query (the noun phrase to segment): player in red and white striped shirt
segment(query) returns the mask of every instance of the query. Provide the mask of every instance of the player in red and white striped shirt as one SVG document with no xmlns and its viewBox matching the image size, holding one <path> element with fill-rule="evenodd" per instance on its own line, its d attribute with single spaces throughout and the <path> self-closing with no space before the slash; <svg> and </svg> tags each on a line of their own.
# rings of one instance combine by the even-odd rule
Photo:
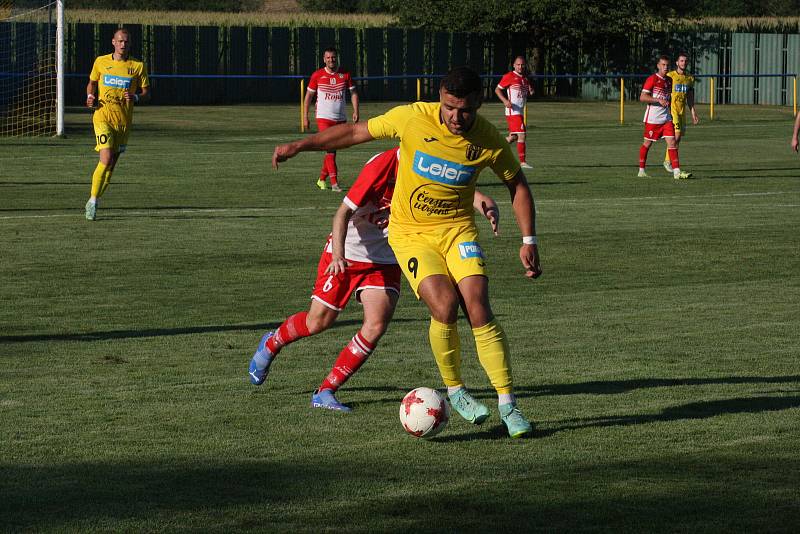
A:
<svg viewBox="0 0 800 534">
<path fill-rule="evenodd" d="M 346 90 L 350 91 L 353 108 L 352 122 L 359 122 L 359 97 L 354 83 L 349 72 L 338 67 L 338 53 L 336 48 L 330 47 L 324 51 L 323 60 L 325 66 L 312 74 L 309 83 L 303 106 L 303 118 L 305 130 L 309 130 L 309 106 L 316 95 L 315 117 L 320 132 L 331 126 L 346 122 L 345 105 Z M 338 171 L 335 151 L 328 151 L 325 156 L 317 185 L 321 189 L 327 189 L 326 180 L 330 176 L 331 190 L 336 191 L 341 191 L 338 182 Z"/>
<path fill-rule="evenodd" d="M 366 361 L 387 329 L 399 297 L 401 272 L 394 254 L 388 243 L 388 223 L 399 158 L 399 149 L 395 148 L 376 155 L 368 161 L 345 197 L 333 220 L 333 229 L 321 254 L 310 309 L 290 315 L 276 331 L 263 334 L 249 367 L 250 382 L 260 386 L 266 378 L 273 360 L 284 346 L 300 339 L 320 333 L 331 327 L 354 293 L 362 305 L 364 317 L 360 330 L 341 351 L 329 373 L 311 397 L 312 407 L 348 412 L 352 409 L 338 401 L 334 394 Z M 499 212 L 496 204 L 491 198 L 476 191 L 473 207 L 490 221 L 494 234 L 498 232 Z"/>
<path fill-rule="evenodd" d="M 533 168 L 526 161 L 526 125 L 524 121 L 524 112 L 528 96 L 533 94 L 533 89 L 528 78 L 526 59 L 518 55 L 513 62 L 513 70 L 505 74 L 496 87 L 495 93 L 505 106 L 505 114 L 509 129 L 509 135 L 506 139 L 509 143 L 516 142 L 521 167 L 527 169 Z"/>
<path fill-rule="evenodd" d="M 649 177 L 645 170 L 648 151 L 653 142 L 662 138 L 666 141 L 669 158 L 673 169 L 673 178 L 678 179 L 686 179 L 691 177 L 691 173 L 681 172 L 679 162 L 677 145 L 675 139 L 675 132 L 670 109 L 670 104 L 672 89 L 672 79 L 666 75 L 670 65 L 670 56 L 662 55 L 659 59 L 657 65 L 657 72 L 646 79 L 640 95 L 640 101 L 647 104 L 644 119 L 644 140 L 639 152 L 639 168 L 638 177 Z"/>
</svg>

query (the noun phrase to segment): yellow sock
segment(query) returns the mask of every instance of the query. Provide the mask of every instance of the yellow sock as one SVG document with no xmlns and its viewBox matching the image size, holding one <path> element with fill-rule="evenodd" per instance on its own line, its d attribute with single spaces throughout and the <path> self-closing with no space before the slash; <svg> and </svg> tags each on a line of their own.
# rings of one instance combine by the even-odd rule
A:
<svg viewBox="0 0 800 534">
<path fill-rule="evenodd" d="M 513 390 L 510 359 L 510 352 L 506 336 L 496 319 L 494 319 L 482 327 L 473 328 L 473 334 L 479 359 L 491 383 L 496 390 L 498 394 L 510 394 Z"/>
<path fill-rule="evenodd" d="M 98 198 L 101 194 L 101 189 L 104 179 L 105 172 L 107 167 L 102 162 L 98 162 L 98 164 L 92 176 L 91 197 Z"/>
<path fill-rule="evenodd" d="M 443 381 L 446 386 L 451 387 L 459 386 L 463 385 L 460 372 L 461 359 L 460 350 L 460 341 L 456 323 L 450 324 L 441 323 L 431 318 L 429 333 L 430 344 Z"/>
<path fill-rule="evenodd" d="M 113 172 L 113 168 L 109 168 L 107 167 L 104 172 L 102 178 L 102 183 L 100 188 L 98 197 L 103 195 L 109 187 L 110 183 L 111 176 Z"/>
<path fill-rule="evenodd" d="M 665 153 L 664 163 L 665 162 L 669 162 L 671 161 L 669 155 L 669 150 L 667 149 Z"/>
</svg>

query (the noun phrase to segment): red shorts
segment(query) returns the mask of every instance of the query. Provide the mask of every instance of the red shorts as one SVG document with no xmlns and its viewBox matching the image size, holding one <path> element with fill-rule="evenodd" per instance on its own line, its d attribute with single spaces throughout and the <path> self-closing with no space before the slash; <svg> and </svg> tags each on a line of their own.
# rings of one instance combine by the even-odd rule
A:
<svg viewBox="0 0 800 534">
<path fill-rule="evenodd" d="M 508 125 L 508 129 L 510 134 L 523 133 L 527 132 L 524 124 L 522 115 L 506 115 L 506 120 Z"/>
<path fill-rule="evenodd" d="M 333 256 L 327 252 L 323 252 L 318 265 L 318 273 L 311 299 L 316 300 L 328 307 L 337 311 L 343 310 L 351 296 L 355 291 L 357 301 L 361 291 L 365 289 L 382 289 L 400 294 L 401 272 L 400 267 L 396 264 L 380 264 L 360 262 L 348 260 L 349 265 L 343 274 L 331 275 L 325 272 Z"/>
<path fill-rule="evenodd" d="M 673 121 L 668 121 L 668 122 L 661 124 L 644 123 L 644 139 L 652 141 L 657 141 L 662 138 L 669 137 L 675 137 L 675 131 Z"/>
<path fill-rule="evenodd" d="M 318 131 L 323 131 L 328 128 L 336 125 L 345 123 L 347 121 L 336 121 L 328 119 L 321 118 L 317 118 L 316 121 L 318 127 Z"/>
</svg>

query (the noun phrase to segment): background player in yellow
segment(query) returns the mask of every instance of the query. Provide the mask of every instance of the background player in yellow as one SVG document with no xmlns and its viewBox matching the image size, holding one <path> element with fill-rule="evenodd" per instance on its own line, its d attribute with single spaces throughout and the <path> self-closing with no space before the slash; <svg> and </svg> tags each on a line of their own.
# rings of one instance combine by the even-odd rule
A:
<svg viewBox="0 0 800 534">
<path fill-rule="evenodd" d="M 514 214 L 523 236 L 519 256 L 529 278 L 541 275 L 535 229 L 535 212 L 532 194 L 519 164 L 508 143 L 493 125 L 477 113 L 481 103 L 482 83 L 478 74 L 467 67 L 457 67 L 441 80 L 439 103 L 418 103 L 394 108 L 383 115 L 364 123 L 338 125 L 312 136 L 276 147 L 273 156 L 273 167 L 301 152 L 340 149 L 379 138 L 395 137 L 400 139 L 400 158 L 389 226 L 389 242 L 409 283 L 430 310 L 429 341 L 454 409 L 471 423 L 480 424 L 489 416 L 489 409 L 467 392 L 460 371 L 461 356 L 457 324 L 458 308 L 462 307 L 471 326 L 480 362 L 497 393 L 500 414 L 510 436 L 517 437 L 532 433 L 532 427 L 518 407 L 514 395 L 507 338 L 490 307 L 484 255 L 478 241 L 472 204 L 477 178 L 482 169 L 489 167 L 502 179 L 510 192 Z"/>
<path fill-rule="evenodd" d="M 694 85 L 695 81 L 694 77 L 686 71 L 686 67 L 688 60 L 687 54 L 682 52 L 677 55 L 675 71 L 674 69 L 666 74 L 673 80 L 672 88 L 671 109 L 671 113 L 675 131 L 675 145 L 678 146 L 682 136 L 686 130 L 686 113 L 687 107 L 691 114 L 692 122 L 696 126 L 699 122 L 699 118 L 696 112 L 694 102 Z M 668 173 L 672 173 L 673 169 L 667 151 L 663 164 L 665 169 Z"/>
<path fill-rule="evenodd" d="M 93 122 L 96 144 L 95 150 L 99 153 L 99 162 L 93 174 L 90 197 L 85 207 L 86 220 L 95 220 L 98 200 L 108 188 L 112 174 L 120 154 L 125 151 L 132 122 L 134 104 L 147 102 L 150 98 L 149 82 L 146 70 L 142 62 L 129 57 L 130 43 L 130 35 L 126 29 L 118 29 L 112 39 L 114 53 L 97 57 L 94 63 L 86 90 L 87 95 L 86 106 L 90 108 L 96 108 L 93 115 Z"/>
</svg>

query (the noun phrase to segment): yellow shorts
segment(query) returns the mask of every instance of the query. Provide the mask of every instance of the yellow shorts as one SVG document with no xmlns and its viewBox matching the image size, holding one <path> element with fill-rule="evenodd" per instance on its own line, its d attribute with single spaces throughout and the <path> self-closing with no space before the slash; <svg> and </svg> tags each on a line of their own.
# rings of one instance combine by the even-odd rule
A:
<svg viewBox="0 0 800 534">
<path fill-rule="evenodd" d="M 685 114 L 673 114 L 673 122 L 676 134 L 679 132 L 683 135 L 686 131 L 686 125 Z"/>
<path fill-rule="evenodd" d="M 96 142 L 95 151 L 99 152 L 102 149 L 110 149 L 115 153 L 121 153 L 125 152 L 129 134 L 127 126 L 112 124 L 105 121 L 94 119 L 93 122 Z"/>
<path fill-rule="evenodd" d="M 428 276 L 439 274 L 447 276 L 456 284 L 467 276 L 478 275 L 485 275 L 485 256 L 478 242 L 478 229 L 474 226 L 449 227 L 413 234 L 405 234 L 389 231 L 389 241 L 400 266 L 414 293 L 419 297 L 418 286 Z"/>
</svg>

